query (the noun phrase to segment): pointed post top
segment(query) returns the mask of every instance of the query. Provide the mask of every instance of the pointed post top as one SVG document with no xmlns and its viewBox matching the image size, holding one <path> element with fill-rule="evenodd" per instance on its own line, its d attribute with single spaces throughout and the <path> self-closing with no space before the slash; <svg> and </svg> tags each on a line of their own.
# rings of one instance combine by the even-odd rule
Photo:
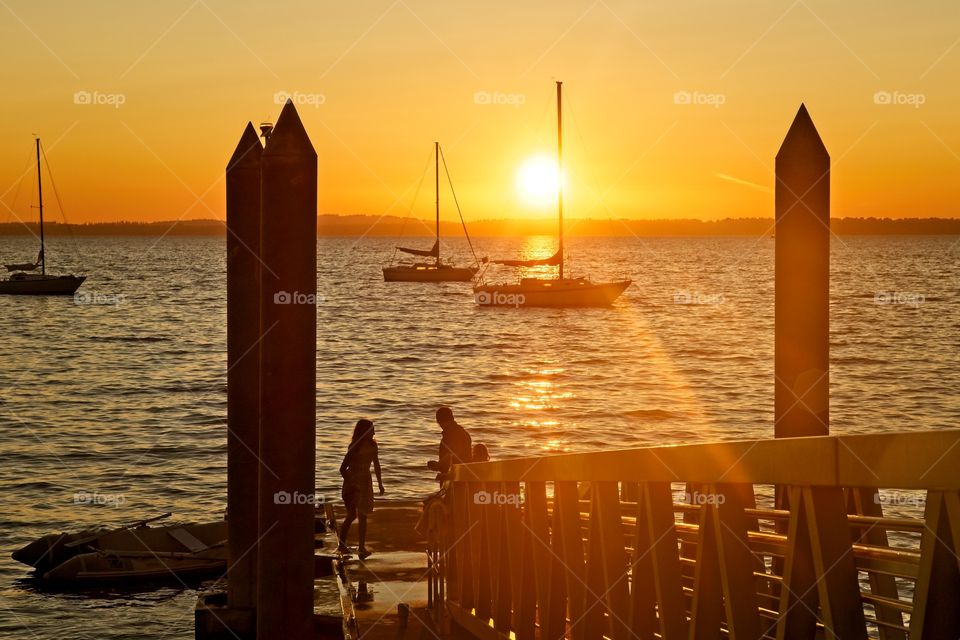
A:
<svg viewBox="0 0 960 640">
<path fill-rule="evenodd" d="M 226 170 L 229 172 L 236 168 L 258 168 L 260 163 L 260 158 L 263 150 L 259 140 L 259 137 L 251 122 L 248 122 L 243 132 L 236 148 L 228 163 Z"/>
<path fill-rule="evenodd" d="M 265 154 L 271 156 L 278 155 L 316 157 L 316 153 L 292 100 L 288 99 L 283 108 L 264 150 Z"/>
<path fill-rule="evenodd" d="M 777 154 L 777 159 L 784 159 L 790 157 L 814 157 L 819 156 L 829 158 L 829 154 L 819 134 L 805 105 L 802 103 L 791 125 Z"/>
</svg>

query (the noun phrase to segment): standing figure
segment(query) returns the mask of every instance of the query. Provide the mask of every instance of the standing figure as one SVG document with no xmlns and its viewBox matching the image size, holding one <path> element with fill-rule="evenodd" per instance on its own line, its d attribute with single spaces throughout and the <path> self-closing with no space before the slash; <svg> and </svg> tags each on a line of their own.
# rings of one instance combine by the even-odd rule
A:
<svg viewBox="0 0 960 640">
<path fill-rule="evenodd" d="M 385 493 L 382 477 L 373 421 L 361 419 L 356 424 L 351 441 L 339 471 L 343 477 L 342 496 L 346 510 L 346 516 L 342 524 L 340 534 L 339 552 L 350 553 L 346 541 L 350 527 L 355 519 L 359 518 L 359 538 L 358 555 L 362 559 L 370 555 L 365 545 L 367 517 L 374 509 L 373 482 L 370 469 L 372 462 L 378 483 L 380 496 Z"/>
<path fill-rule="evenodd" d="M 442 406 L 436 412 L 436 420 L 442 431 L 438 459 L 429 461 L 427 465 L 429 469 L 438 471 L 437 480 L 442 484 L 446 479 L 452 465 L 472 462 L 472 440 L 467 430 L 457 423 L 452 410 L 446 406 Z"/>
</svg>

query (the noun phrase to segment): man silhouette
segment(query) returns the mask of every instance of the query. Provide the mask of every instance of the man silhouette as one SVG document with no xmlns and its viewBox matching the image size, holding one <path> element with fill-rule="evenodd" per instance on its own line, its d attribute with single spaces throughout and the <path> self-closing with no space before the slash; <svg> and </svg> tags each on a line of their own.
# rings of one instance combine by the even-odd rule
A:
<svg viewBox="0 0 960 640">
<path fill-rule="evenodd" d="M 445 480 L 451 465 L 472 462 L 472 440 L 467 430 L 457 423 L 451 409 L 446 406 L 441 406 L 436 412 L 436 420 L 442 431 L 442 435 L 439 448 L 439 461 L 430 460 L 427 464 L 428 468 L 439 472 L 437 478 L 441 483 Z"/>
</svg>

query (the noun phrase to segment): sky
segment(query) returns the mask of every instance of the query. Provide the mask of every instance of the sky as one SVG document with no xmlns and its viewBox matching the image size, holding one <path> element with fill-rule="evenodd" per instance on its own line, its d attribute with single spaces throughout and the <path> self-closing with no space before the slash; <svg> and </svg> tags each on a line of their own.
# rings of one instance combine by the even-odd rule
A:
<svg viewBox="0 0 960 640">
<path fill-rule="evenodd" d="M 247 121 L 275 120 L 284 98 L 293 97 L 319 155 L 319 213 L 429 216 L 432 210 L 432 170 L 425 177 L 434 139 L 440 142 L 466 219 L 554 216 L 551 199 L 532 201 L 517 184 L 519 169 L 533 157 L 553 157 L 556 142 L 554 80 L 564 81 L 565 207 L 568 217 L 680 218 L 773 217 L 773 158 L 800 103 L 805 102 L 832 156 L 832 212 L 834 216 L 959 217 L 960 199 L 960 3 L 929 0 L 910 2 L 795 0 L 732 1 L 622 0 L 445 2 L 413 0 L 294 1 L 170 0 L 152 2 L 0 0 L 0 77 L 5 86 L 0 134 L 0 221 L 30 219 L 32 133 L 42 136 L 67 222 L 224 218 L 224 168 Z M 446 188 L 441 195 L 444 219 L 457 217 Z"/>
</svg>

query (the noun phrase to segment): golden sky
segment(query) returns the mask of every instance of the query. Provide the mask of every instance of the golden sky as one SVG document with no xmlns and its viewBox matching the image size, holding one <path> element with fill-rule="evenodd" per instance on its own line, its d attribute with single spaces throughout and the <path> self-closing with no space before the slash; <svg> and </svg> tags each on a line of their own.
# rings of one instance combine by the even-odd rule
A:
<svg viewBox="0 0 960 640">
<path fill-rule="evenodd" d="M 960 3 L 931 0 L 906 3 L 853 0 L 735 0 L 731 1 L 621 0 L 448 2 L 412 0 L 293 1 L 169 0 L 148 2 L 0 0 L 0 78 L 5 89 L 0 127 L 0 194 L 22 219 L 32 215 L 22 190 L 14 207 L 13 194 L 30 158 L 33 132 L 42 135 L 69 221 L 224 218 L 223 170 L 246 122 L 276 118 L 275 95 L 292 93 L 319 155 L 319 213 L 406 214 L 436 138 L 443 145 L 464 214 L 470 219 L 553 215 L 551 205 L 529 205 L 515 188 L 518 168 L 533 155 L 555 152 L 554 80 L 564 80 L 568 216 L 573 217 L 688 218 L 773 215 L 772 159 L 801 101 L 805 101 L 833 158 L 833 215 L 838 216 L 958 216 L 960 195 Z M 415 205 L 418 215 L 430 214 L 433 176 L 428 175 Z M 16 219 L 4 206 L 0 222 Z"/>
</svg>

